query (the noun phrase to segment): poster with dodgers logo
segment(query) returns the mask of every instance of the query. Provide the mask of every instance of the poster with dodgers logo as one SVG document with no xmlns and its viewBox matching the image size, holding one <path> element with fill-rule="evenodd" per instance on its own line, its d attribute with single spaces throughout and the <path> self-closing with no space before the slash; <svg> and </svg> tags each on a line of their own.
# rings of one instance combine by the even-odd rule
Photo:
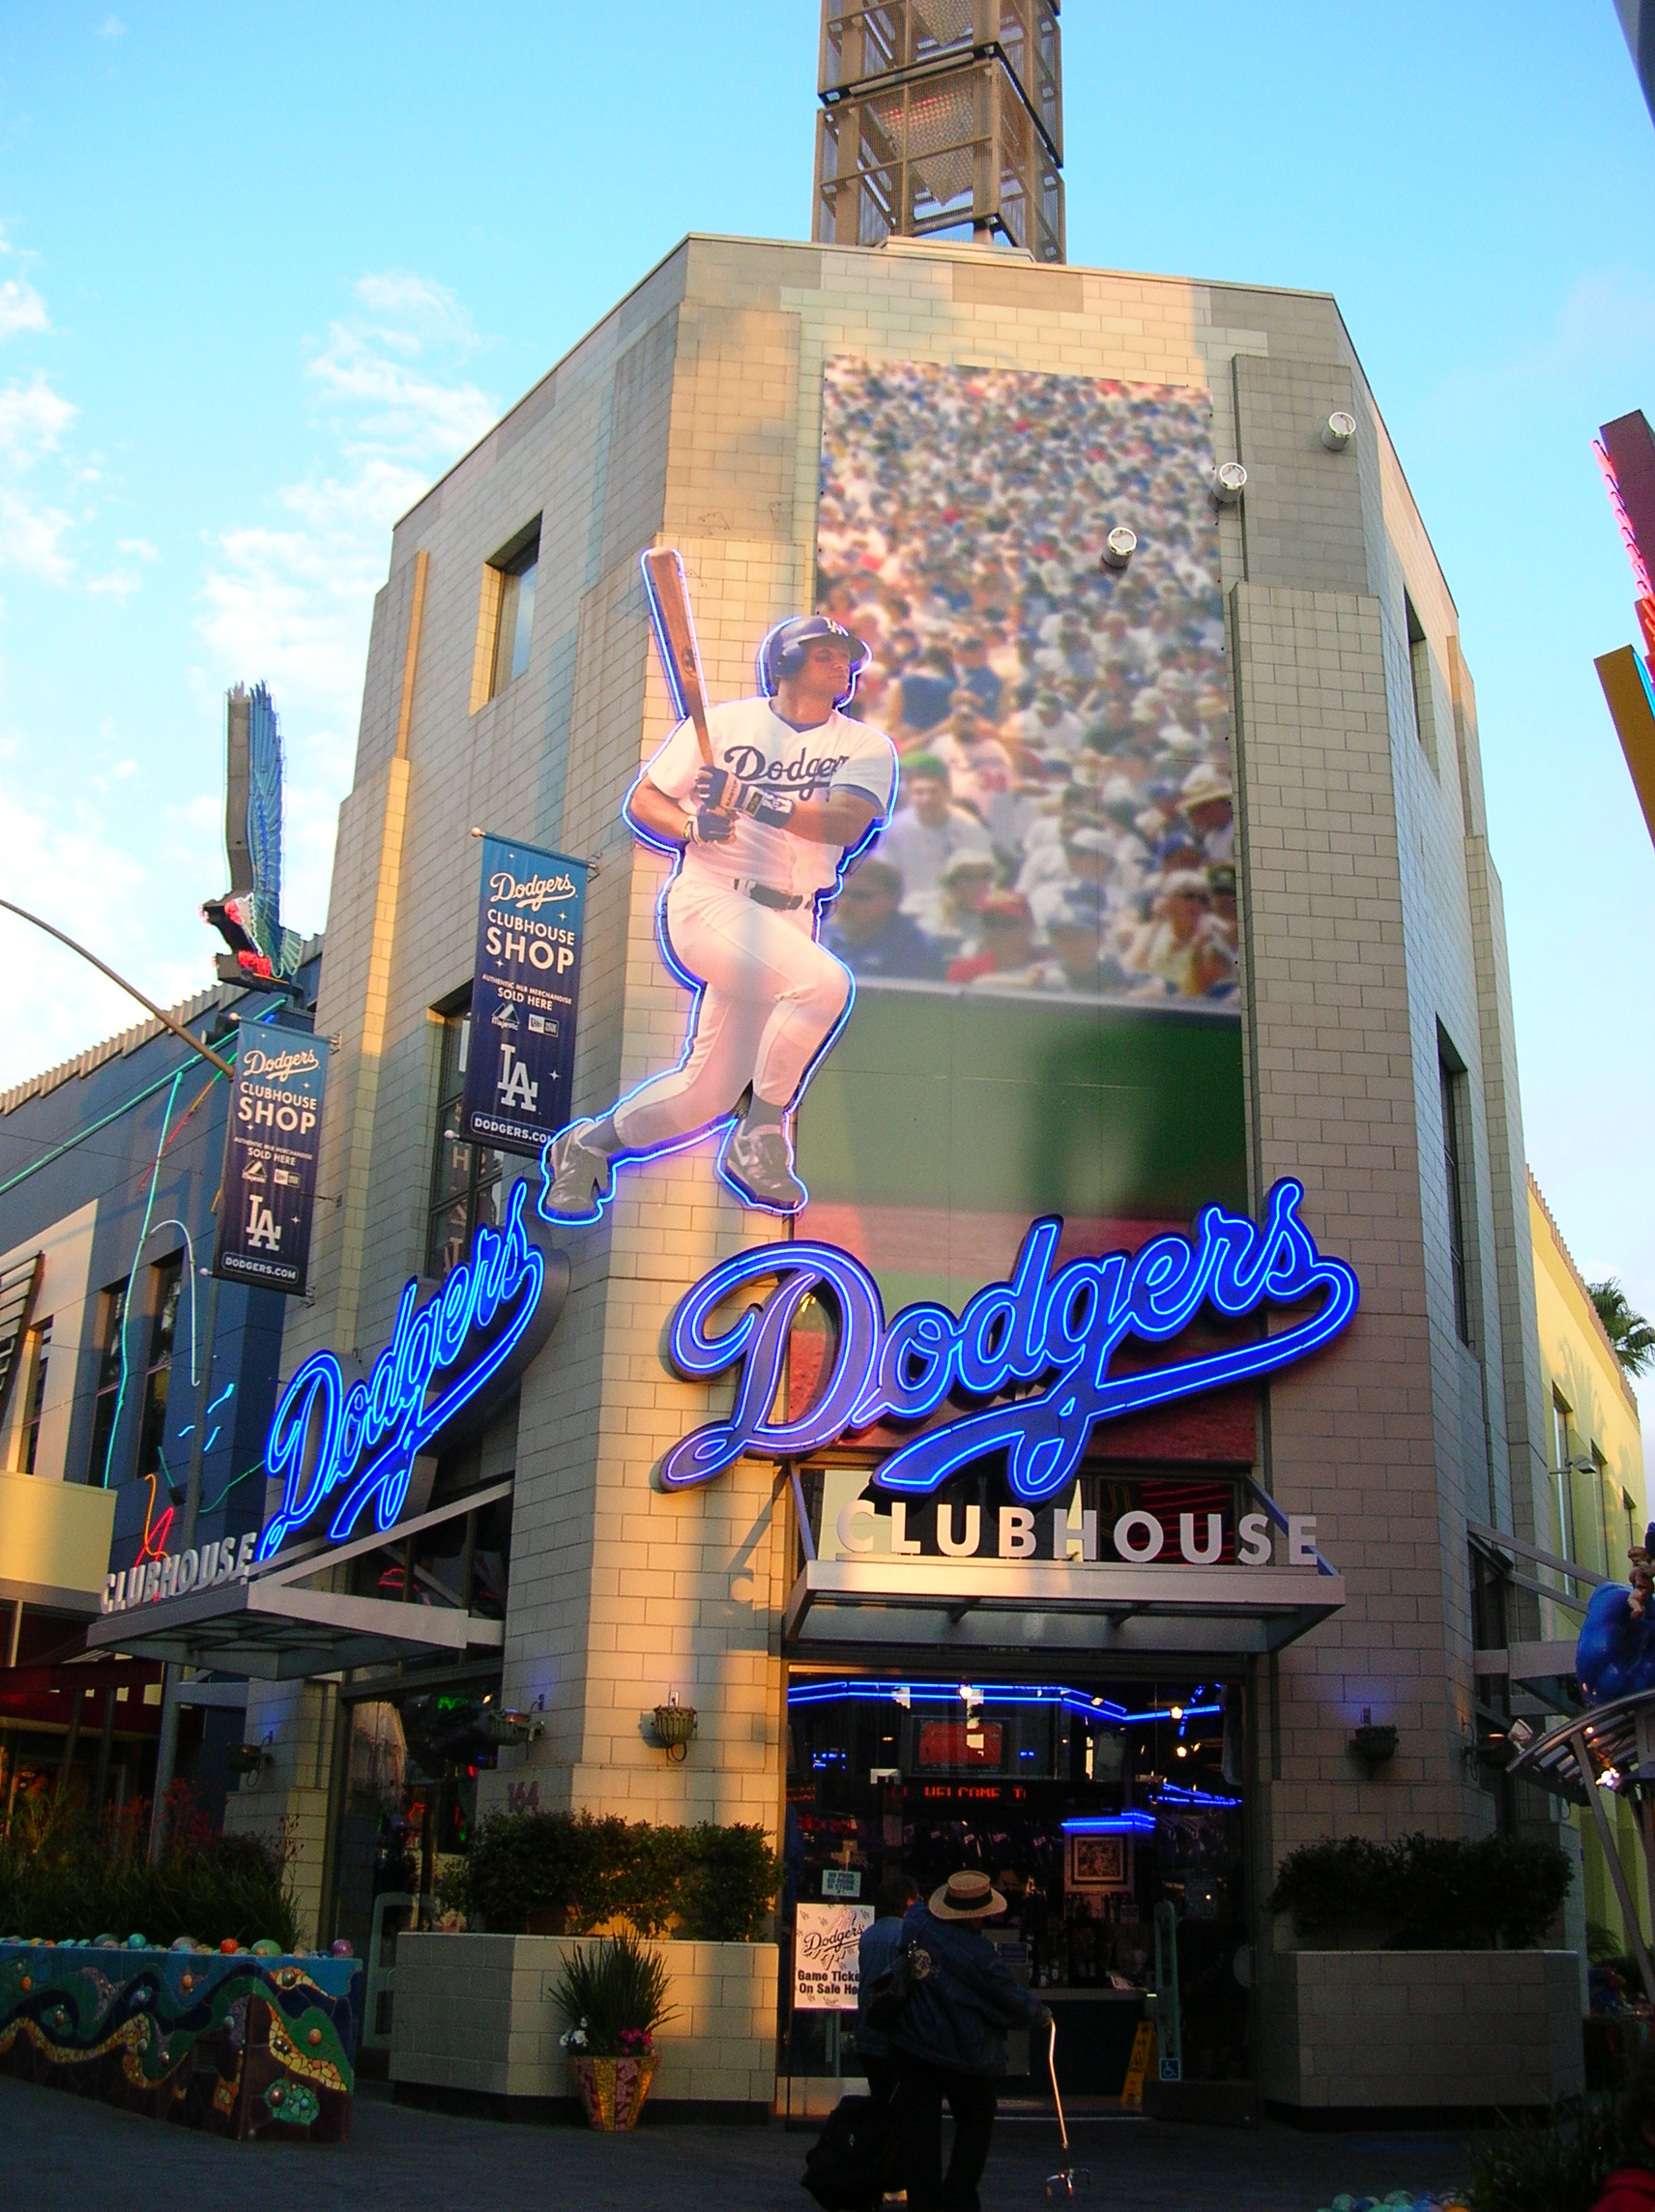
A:
<svg viewBox="0 0 1655 2212">
<path fill-rule="evenodd" d="M 794 1954 L 795 1979 L 794 2002 L 795 2010 L 856 2011 L 858 1994 L 858 1956 L 860 1936 L 874 1923 L 875 1909 L 872 1905 L 800 1902 L 797 1907 Z"/>
<path fill-rule="evenodd" d="M 249 1021 L 240 1031 L 227 1123 L 214 1273 L 222 1278 L 293 1295 L 305 1293 L 316 1185 L 328 1044 L 309 1033 Z"/>
<path fill-rule="evenodd" d="M 460 1135 L 496 1150 L 534 1154 L 569 1121 L 588 864 L 564 855 L 485 835 Z"/>
</svg>

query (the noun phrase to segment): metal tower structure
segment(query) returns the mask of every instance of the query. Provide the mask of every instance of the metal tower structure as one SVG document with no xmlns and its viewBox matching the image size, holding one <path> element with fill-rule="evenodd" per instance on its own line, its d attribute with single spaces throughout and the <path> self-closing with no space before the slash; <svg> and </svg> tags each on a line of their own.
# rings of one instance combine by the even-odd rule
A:
<svg viewBox="0 0 1655 2212">
<path fill-rule="evenodd" d="M 813 236 L 820 242 L 870 246 L 895 235 L 1009 244 L 1048 264 L 1064 260 L 1060 0 L 823 0 Z"/>
</svg>

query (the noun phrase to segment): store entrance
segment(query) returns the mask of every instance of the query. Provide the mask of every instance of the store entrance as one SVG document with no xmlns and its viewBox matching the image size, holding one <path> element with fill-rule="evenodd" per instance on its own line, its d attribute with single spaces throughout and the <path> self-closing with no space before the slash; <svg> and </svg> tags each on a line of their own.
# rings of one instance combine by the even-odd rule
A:
<svg viewBox="0 0 1655 2212">
<path fill-rule="evenodd" d="M 1242 1687 L 1239 1682 L 1069 1681 L 1049 1684 L 830 1675 L 794 1669 L 790 1679 L 782 2043 L 783 2070 L 796 2079 L 855 2075 L 854 2008 L 813 2010 L 821 1994 L 791 1969 L 802 1930 L 817 1951 L 838 1906 L 846 1942 L 890 1873 L 908 1874 L 927 1896 L 961 1866 L 985 1871 L 1007 1899 L 1008 1912 L 986 1930 L 1019 1982 L 1039 1990 L 1059 2021 L 1058 2074 L 1065 2096 L 1119 2101 L 1144 2023 L 1155 2023 L 1154 2072 L 1164 2078 L 1238 2082 L 1250 2079 L 1242 1790 Z M 1045 2055 L 1011 2038 L 1007 2093 L 1041 2094 Z"/>
<path fill-rule="evenodd" d="M 465 1857 L 475 1827 L 479 1772 L 495 1765 L 503 1739 L 498 1674 L 487 1679 L 426 1685 L 390 1684 L 378 1695 L 353 1697 L 346 1713 L 345 1787 L 333 1811 L 336 1825 L 332 1935 L 349 1940 L 366 1966 L 362 2042 L 371 2073 L 390 2043 L 390 1997 L 397 1936 L 408 1928 L 436 1926 L 444 1911 L 444 1877 Z"/>
</svg>

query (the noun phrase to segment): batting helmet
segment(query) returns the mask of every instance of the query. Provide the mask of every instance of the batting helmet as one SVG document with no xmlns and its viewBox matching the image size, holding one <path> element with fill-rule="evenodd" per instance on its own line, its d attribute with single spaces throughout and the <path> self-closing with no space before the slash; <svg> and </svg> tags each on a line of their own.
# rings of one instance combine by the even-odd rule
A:
<svg viewBox="0 0 1655 2212">
<path fill-rule="evenodd" d="M 805 648 L 816 639 L 828 639 L 843 644 L 850 654 L 850 683 L 836 704 L 842 705 L 853 695 L 857 679 L 871 657 L 868 647 L 838 623 L 824 614 L 788 618 L 773 626 L 762 641 L 756 656 L 756 675 L 763 695 L 773 698 L 781 679 L 795 675 L 803 667 Z"/>
</svg>

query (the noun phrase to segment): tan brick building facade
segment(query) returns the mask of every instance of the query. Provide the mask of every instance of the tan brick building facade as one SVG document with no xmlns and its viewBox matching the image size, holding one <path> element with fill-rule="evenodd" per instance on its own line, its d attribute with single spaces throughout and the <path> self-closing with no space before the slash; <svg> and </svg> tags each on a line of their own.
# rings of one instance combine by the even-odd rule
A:
<svg viewBox="0 0 1655 2212">
<path fill-rule="evenodd" d="M 1290 1512 L 1316 1516 L 1319 1545 L 1347 1579 L 1343 1611 L 1246 1676 L 1253 1910 L 1284 1850 L 1316 1835 L 1479 1831 L 1495 1819 L 1477 1761 L 1466 1522 L 1490 1523 L 1533 1541 L 1546 1462 L 1501 896 L 1488 850 L 1474 699 L 1452 601 L 1337 308 L 1329 297 L 1031 264 L 988 249 L 895 243 L 874 251 L 693 237 L 664 261 L 400 521 L 375 612 L 354 787 L 342 809 L 317 1028 L 336 1036 L 324 1161 L 311 1305 L 289 1318 L 283 1374 L 321 1345 L 376 1353 L 423 1253 L 443 1023 L 471 979 L 479 827 L 601 862 L 589 892 L 575 1109 L 595 1113 L 678 1051 L 683 996 L 658 953 L 653 917 L 667 864 L 625 831 L 621 800 L 673 718 L 644 617 L 637 555 L 653 542 L 682 551 L 712 696 L 748 692 L 752 646 L 772 622 L 812 603 L 823 364 L 833 356 L 1208 389 L 1213 456 L 1245 464 L 1245 497 L 1218 513 L 1236 783 L 1247 1172 L 1254 1206 L 1280 1176 L 1298 1177 L 1318 1243 L 1355 1266 L 1364 1303 L 1345 1340 L 1260 1399 L 1255 1476 Z M 700 1147 L 629 1170 L 598 1225 L 562 1234 L 574 1282 L 558 1332 L 480 1447 L 479 1476 L 514 1470 L 503 1698 L 544 1714 L 544 1732 L 479 1779 L 479 1812 L 514 1800 L 676 1820 L 750 1820 L 783 1836 L 787 1675 L 781 1623 L 798 1540 L 786 1480 L 752 1459 L 706 1489 L 671 1496 L 651 1485 L 653 1464 L 723 1394 L 673 1379 L 660 1360 L 662 1323 L 688 1284 L 774 1223 L 737 1205 Z M 326 1914 L 327 1808 L 346 1770 L 329 1685 L 255 1688 L 248 1736 L 274 1732 L 275 1771 L 232 1805 L 233 1820 L 298 1819 L 307 1902 Z M 527 672 L 490 698 L 492 562 L 536 516 L 541 535 Z M 1456 1277 L 1441 1121 L 1450 1090 L 1462 1099 L 1463 1218 Z M 690 1757 L 667 1762 L 647 1717 L 673 1691 L 700 1714 Z M 1397 1728 L 1397 1754 L 1370 1779 L 1347 1748 L 1365 1712 Z M 1348 451 L 1329 451 L 1321 431 L 1340 409 L 1357 423 Z"/>
</svg>

